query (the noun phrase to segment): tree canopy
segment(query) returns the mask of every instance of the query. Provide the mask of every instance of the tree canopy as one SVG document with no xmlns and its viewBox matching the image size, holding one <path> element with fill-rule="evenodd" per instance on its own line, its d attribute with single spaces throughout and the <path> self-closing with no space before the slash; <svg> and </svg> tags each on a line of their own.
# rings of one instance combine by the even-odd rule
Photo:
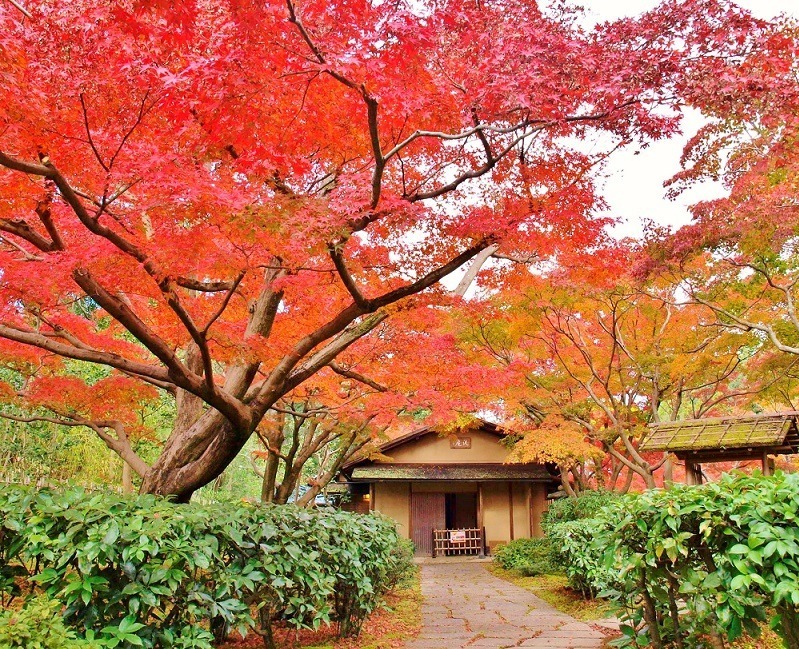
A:
<svg viewBox="0 0 799 649">
<path fill-rule="evenodd" d="M 446 402 L 449 394 L 432 389 L 420 367 L 456 367 L 452 334 L 433 331 L 445 306 L 460 302 L 439 281 L 460 268 L 489 288 L 528 277 L 530 261 L 553 264 L 590 257 L 606 236 L 594 172 L 611 150 L 674 135 L 685 105 L 740 124 L 793 82 L 793 41 L 780 26 L 759 21 L 731 3 L 710 0 L 668 1 L 641 16 L 585 29 L 565 4 L 544 10 L 531 0 L 413 2 L 208 0 L 182 3 L 36 0 L 25 5 L 27 16 L 10 3 L 0 3 L 0 359 L 14 376 L 0 387 L 3 400 L 70 425 L 88 425 L 143 477 L 142 490 L 187 498 L 222 472 L 261 423 L 298 391 L 329 391 L 330 381 L 355 381 L 365 389 L 357 407 L 389 417 Z M 152 466 L 136 455 L 129 438 L 138 402 L 167 392 L 177 401 L 174 428 Z M 70 370 L 72 360 L 106 367 L 103 378 L 91 382 Z"/>
</svg>

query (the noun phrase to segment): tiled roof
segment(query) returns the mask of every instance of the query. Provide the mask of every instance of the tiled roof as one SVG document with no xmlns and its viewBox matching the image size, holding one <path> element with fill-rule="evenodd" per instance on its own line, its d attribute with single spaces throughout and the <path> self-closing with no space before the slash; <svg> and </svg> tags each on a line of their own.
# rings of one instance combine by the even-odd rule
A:
<svg viewBox="0 0 799 649">
<path fill-rule="evenodd" d="M 544 466 L 536 464 L 402 464 L 377 463 L 354 467 L 350 478 L 354 481 L 412 480 L 469 481 L 514 480 L 549 481 L 554 479 Z"/>
</svg>

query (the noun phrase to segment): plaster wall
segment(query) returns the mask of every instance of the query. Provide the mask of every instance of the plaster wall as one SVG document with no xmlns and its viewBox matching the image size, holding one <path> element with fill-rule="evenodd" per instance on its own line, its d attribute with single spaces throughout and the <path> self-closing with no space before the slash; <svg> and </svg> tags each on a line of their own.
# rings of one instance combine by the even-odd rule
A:
<svg viewBox="0 0 799 649">
<path fill-rule="evenodd" d="M 526 538 L 530 536 L 530 484 L 516 482 L 512 484 L 513 517 L 513 538 Z"/>
<path fill-rule="evenodd" d="M 409 482 L 392 482 L 390 483 L 375 483 L 374 488 L 374 509 L 397 521 L 397 531 L 403 538 L 410 538 Z"/>
<path fill-rule="evenodd" d="M 507 457 L 508 451 L 502 444 L 499 437 L 478 430 L 465 433 L 460 436 L 470 438 L 472 448 L 451 448 L 451 437 L 432 434 L 426 435 L 416 440 L 408 442 L 385 453 L 392 463 L 421 463 L 444 464 L 489 463 L 503 463 Z"/>
<path fill-rule="evenodd" d="M 486 532 L 486 539 L 488 547 L 493 550 L 498 544 L 510 542 L 511 538 L 508 488 L 509 482 L 491 482 L 482 484 L 483 522 Z"/>
</svg>

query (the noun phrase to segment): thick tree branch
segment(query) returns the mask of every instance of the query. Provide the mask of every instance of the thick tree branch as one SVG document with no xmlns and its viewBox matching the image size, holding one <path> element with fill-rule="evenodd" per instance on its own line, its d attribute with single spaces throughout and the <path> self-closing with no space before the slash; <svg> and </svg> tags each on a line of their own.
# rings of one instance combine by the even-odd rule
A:
<svg viewBox="0 0 799 649">
<path fill-rule="evenodd" d="M 48 192 L 46 199 L 38 203 L 35 210 L 45 228 L 52 240 L 50 250 L 65 250 L 65 245 L 53 221 L 51 210 L 52 192 Z M 53 184 L 49 181 L 45 181 L 49 185 Z"/>
<path fill-rule="evenodd" d="M 144 377 L 148 377 L 166 383 L 172 382 L 168 372 L 160 366 L 153 366 L 129 360 L 117 354 L 76 347 L 59 342 L 37 332 L 22 329 L 13 325 L 0 323 L 0 336 L 7 339 L 24 344 L 33 346 L 64 357 L 113 367 L 122 371 Z"/>
<path fill-rule="evenodd" d="M 374 329 L 384 320 L 388 317 L 387 313 L 381 311 L 368 316 L 361 322 L 343 331 L 301 365 L 288 377 L 286 386 L 289 391 L 327 365 L 341 353 L 358 340 Z"/>
<path fill-rule="evenodd" d="M 469 287 L 472 284 L 481 268 L 489 258 L 495 255 L 499 247 L 499 243 L 494 243 L 484 249 L 474 257 L 471 264 L 455 289 L 454 294 L 460 297 L 464 297 Z"/>
<path fill-rule="evenodd" d="M 184 288 L 200 292 L 219 292 L 230 291 L 236 283 L 236 280 L 205 281 L 184 277 L 176 277 L 174 280 L 176 284 Z"/>
<path fill-rule="evenodd" d="M 185 366 L 170 347 L 159 337 L 120 299 L 112 295 L 94 279 L 90 273 L 83 269 L 78 269 L 72 273 L 76 283 L 104 309 L 118 321 L 167 367 L 169 379 L 177 386 L 200 397 L 223 414 L 235 424 L 247 427 L 253 415 L 246 405 L 217 387 L 211 382 L 204 380 Z M 210 362 L 206 344 L 206 352 L 203 359 L 204 363 Z M 198 345 L 202 353 L 203 348 Z"/>
<path fill-rule="evenodd" d="M 28 223 L 22 219 L 17 219 L 11 220 L 2 218 L 0 221 L 0 230 L 15 235 L 28 242 L 42 252 L 48 252 L 54 249 L 53 243 L 32 229 Z"/>
</svg>

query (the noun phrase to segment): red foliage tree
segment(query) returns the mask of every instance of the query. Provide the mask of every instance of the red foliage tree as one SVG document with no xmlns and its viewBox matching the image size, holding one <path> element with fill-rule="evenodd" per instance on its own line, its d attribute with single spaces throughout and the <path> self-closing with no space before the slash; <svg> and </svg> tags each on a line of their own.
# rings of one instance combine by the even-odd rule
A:
<svg viewBox="0 0 799 649">
<path fill-rule="evenodd" d="M 175 395 L 179 407 L 174 429 L 153 467 L 132 460 L 143 477 L 143 490 L 186 498 L 224 470 L 275 403 L 357 346 L 389 316 L 402 319 L 407 299 L 424 291 L 445 300 L 437 281 L 475 258 L 474 270 L 491 253 L 522 260 L 585 244 L 598 232 L 588 218 L 596 201 L 589 171 L 598 160 L 573 144 L 604 131 L 609 147 L 668 136 L 678 128 L 681 101 L 696 103 L 713 80 L 737 76 L 772 31 L 733 6 L 706 0 L 666 3 L 644 16 L 584 31 L 560 5 L 545 13 L 533 1 L 403 3 L 356 0 L 159 2 L 91 0 L 64 2 L 37 0 L 26 5 L 27 17 L 9 2 L 0 3 L 0 259 L 0 356 L 23 377 L 13 391 L 37 407 L 36 381 L 64 373 L 64 358 L 93 363 Z M 108 434 L 111 448 L 131 459 L 126 437 Z"/>
</svg>

